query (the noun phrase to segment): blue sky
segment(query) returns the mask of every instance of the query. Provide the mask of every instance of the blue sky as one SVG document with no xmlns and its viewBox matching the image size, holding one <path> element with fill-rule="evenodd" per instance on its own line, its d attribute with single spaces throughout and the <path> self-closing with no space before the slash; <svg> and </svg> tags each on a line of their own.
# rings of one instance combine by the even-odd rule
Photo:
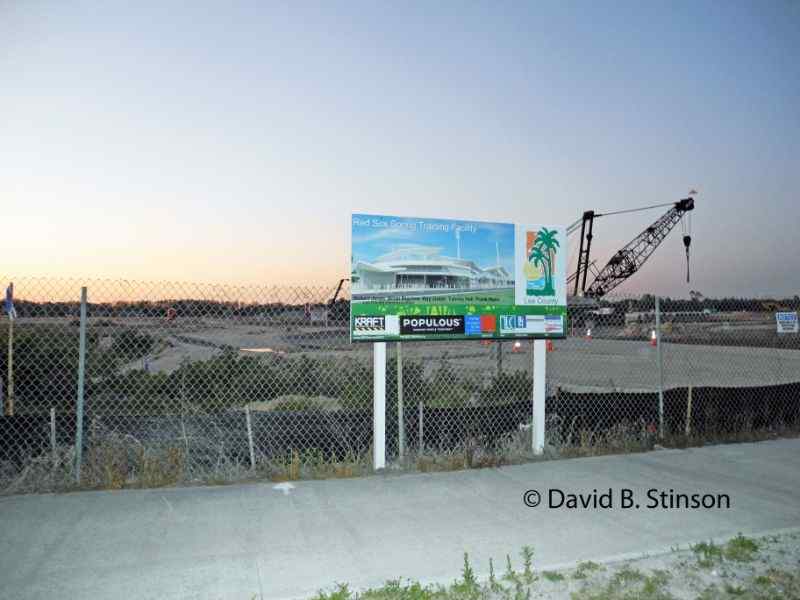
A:
<svg viewBox="0 0 800 600">
<path fill-rule="evenodd" d="M 455 230 L 460 229 L 461 259 L 473 261 L 479 267 L 484 269 L 497 265 L 497 253 L 499 248 L 500 263 L 513 278 L 514 272 L 514 228 L 512 224 L 489 223 L 442 219 L 421 219 L 373 215 L 354 215 L 352 227 L 353 260 L 373 261 L 378 257 L 404 245 L 419 245 L 440 249 L 441 256 L 458 257 L 458 248 Z"/>
<path fill-rule="evenodd" d="M 721 296 L 800 292 L 798 239 L 800 172 L 800 3 L 794 1 L 658 2 L 243 2 L 217 3 L 0 1 L 0 184 L 3 270 L 13 274 L 175 279 L 238 283 L 331 285 L 349 272 L 350 214 L 356 212 L 508 222 L 572 223 L 585 209 L 614 210 L 681 199 L 691 187 L 700 190 L 693 222 L 693 282 L 686 285 L 680 231 L 668 238 L 644 269 L 620 290 L 685 296 L 690 288 Z M 602 260 L 660 215 L 656 212 L 598 220 L 594 247 Z"/>
</svg>

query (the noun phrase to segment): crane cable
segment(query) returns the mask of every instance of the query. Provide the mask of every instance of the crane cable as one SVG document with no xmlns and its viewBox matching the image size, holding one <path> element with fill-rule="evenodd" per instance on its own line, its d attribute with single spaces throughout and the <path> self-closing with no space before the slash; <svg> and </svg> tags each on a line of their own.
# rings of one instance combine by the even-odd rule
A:
<svg viewBox="0 0 800 600">
<path fill-rule="evenodd" d="M 627 209 L 600 213 L 601 212 L 594 212 L 594 217 L 610 216 L 615 215 L 644 211 L 662 207 L 672 206 L 676 203 L 673 202 L 667 202 L 648 206 L 631 209 Z M 576 231 L 583 221 L 583 218 L 579 218 L 567 227 L 567 235 L 570 235 Z"/>
<path fill-rule="evenodd" d="M 608 216 L 642 211 L 668 206 L 673 206 L 676 202 L 668 202 L 654 205 L 637 208 L 614 211 L 602 213 L 595 213 L 595 217 Z"/>
</svg>

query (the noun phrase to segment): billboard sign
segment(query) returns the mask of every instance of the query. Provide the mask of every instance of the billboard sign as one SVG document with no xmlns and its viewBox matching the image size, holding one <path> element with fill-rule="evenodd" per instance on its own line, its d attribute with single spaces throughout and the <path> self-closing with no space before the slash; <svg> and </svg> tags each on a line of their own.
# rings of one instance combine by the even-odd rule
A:
<svg viewBox="0 0 800 600">
<path fill-rule="evenodd" d="M 776 312 L 775 315 L 776 319 L 777 331 L 779 333 L 798 333 L 798 316 L 797 312 Z"/>
<path fill-rule="evenodd" d="M 564 337 L 566 329 L 566 235 L 563 227 L 551 225 L 530 225 L 358 214 L 352 216 L 351 291 L 351 341 L 387 341 L 412 340 L 548 338 Z"/>
</svg>

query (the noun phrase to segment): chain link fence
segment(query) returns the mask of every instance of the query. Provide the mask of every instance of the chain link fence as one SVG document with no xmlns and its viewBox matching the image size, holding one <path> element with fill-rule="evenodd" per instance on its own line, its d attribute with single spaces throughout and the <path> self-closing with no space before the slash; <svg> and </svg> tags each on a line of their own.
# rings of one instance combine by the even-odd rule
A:
<svg viewBox="0 0 800 600">
<path fill-rule="evenodd" d="M 17 319 L 0 321 L 0 359 L 4 412 L 0 420 L 0 488 L 5 493 L 84 488 L 111 488 L 236 481 L 257 478 L 277 481 L 319 477 L 348 477 L 371 472 L 373 435 L 372 344 L 349 342 L 349 294 L 346 286 L 242 287 L 192 284 L 14 278 Z M 573 456 L 738 439 L 759 439 L 800 430 L 800 345 L 797 334 L 777 334 L 774 311 L 800 309 L 800 300 L 658 299 L 647 295 L 571 303 L 568 338 L 547 343 L 547 456 Z M 532 341 L 388 343 L 386 383 L 386 453 L 392 468 L 434 470 L 500 465 L 531 459 L 533 345 Z M 81 287 L 87 287 L 83 394 L 79 394 Z M 78 428 L 79 396 L 83 400 L 82 427 Z"/>
</svg>

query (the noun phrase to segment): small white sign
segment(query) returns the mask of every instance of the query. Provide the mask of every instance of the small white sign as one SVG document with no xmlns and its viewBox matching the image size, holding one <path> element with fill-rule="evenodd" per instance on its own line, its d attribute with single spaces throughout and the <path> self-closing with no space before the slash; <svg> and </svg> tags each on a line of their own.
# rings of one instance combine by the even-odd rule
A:
<svg viewBox="0 0 800 600">
<path fill-rule="evenodd" d="M 563 319 L 561 315 L 504 315 L 500 317 L 500 329 L 502 334 L 510 333 L 559 334 L 563 334 Z"/>
<path fill-rule="evenodd" d="M 385 325 L 386 333 L 390 335 L 400 335 L 400 324 L 399 315 L 386 315 L 385 320 Z"/>
<path fill-rule="evenodd" d="M 798 313 L 796 312 L 775 312 L 777 331 L 779 333 L 798 333 Z"/>
</svg>

